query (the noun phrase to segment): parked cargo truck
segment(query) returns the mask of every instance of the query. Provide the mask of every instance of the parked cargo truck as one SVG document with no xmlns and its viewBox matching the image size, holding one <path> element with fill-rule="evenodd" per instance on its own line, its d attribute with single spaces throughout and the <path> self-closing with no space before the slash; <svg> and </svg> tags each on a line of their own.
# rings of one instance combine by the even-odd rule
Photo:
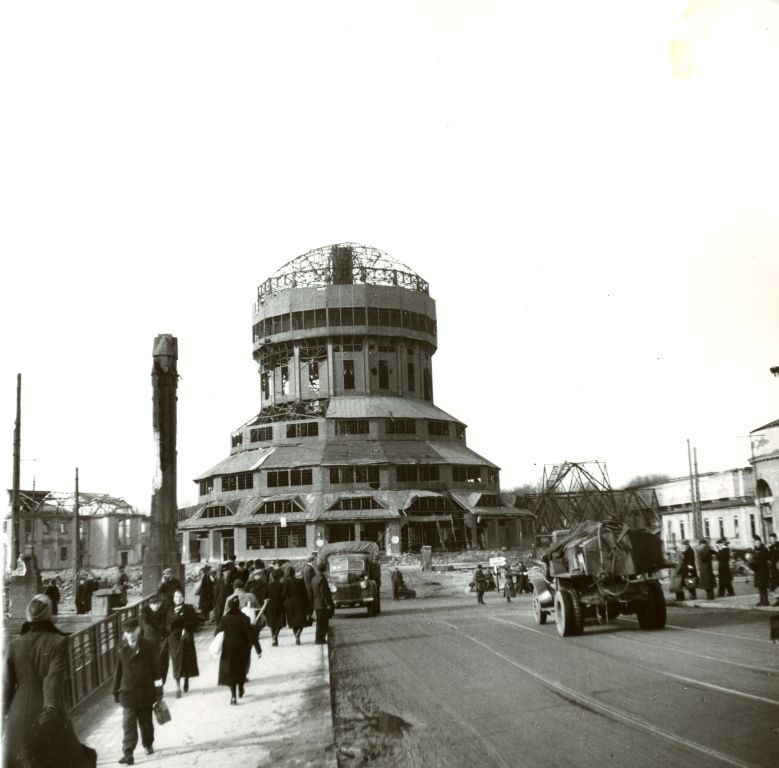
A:
<svg viewBox="0 0 779 768">
<path fill-rule="evenodd" d="M 613 521 L 587 521 L 580 524 L 548 550 L 543 557 L 546 569 L 545 577 L 533 578 L 533 607 L 536 624 L 543 625 L 551 615 L 554 619 L 558 634 L 562 637 L 582 634 L 586 619 L 606 624 L 621 614 L 635 614 L 642 629 L 651 630 L 664 628 L 666 621 L 665 597 L 657 575 L 666 566 L 660 534 L 647 529 L 635 528 Z"/>
</svg>

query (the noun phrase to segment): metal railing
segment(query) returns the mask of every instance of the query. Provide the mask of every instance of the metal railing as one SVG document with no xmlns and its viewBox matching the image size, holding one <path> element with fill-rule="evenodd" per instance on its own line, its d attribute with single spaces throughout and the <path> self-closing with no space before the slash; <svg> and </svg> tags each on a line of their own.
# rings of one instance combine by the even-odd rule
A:
<svg viewBox="0 0 779 768">
<path fill-rule="evenodd" d="M 68 709 L 72 709 L 78 705 L 113 676 L 116 666 L 116 655 L 122 639 L 121 624 L 128 618 L 140 618 L 141 609 L 147 604 L 150 598 L 146 597 L 134 603 L 115 610 L 111 615 L 68 637 L 68 684 L 66 693 Z"/>
</svg>

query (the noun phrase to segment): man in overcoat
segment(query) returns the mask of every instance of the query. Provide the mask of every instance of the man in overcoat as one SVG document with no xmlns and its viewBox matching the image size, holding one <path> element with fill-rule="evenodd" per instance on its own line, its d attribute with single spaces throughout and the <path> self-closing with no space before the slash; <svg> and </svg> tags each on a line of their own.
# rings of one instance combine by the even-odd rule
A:
<svg viewBox="0 0 779 768">
<path fill-rule="evenodd" d="M 329 628 L 329 620 L 335 608 L 326 574 L 326 563 L 322 561 L 317 561 L 317 572 L 312 581 L 313 603 L 313 608 L 316 614 L 315 644 L 325 644 Z"/>
<path fill-rule="evenodd" d="M 718 596 L 723 598 L 726 594 L 729 596 L 734 596 L 734 592 L 732 576 L 730 569 L 730 551 L 727 539 L 721 539 L 718 543 L 717 555 L 718 567 Z"/>
<path fill-rule="evenodd" d="M 768 550 L 758 535 L 753 536 L 753 552 L 749 564 L 754 573 L 754 585 L 758 589 L 760 598 L 756 606 L 768 606 L 769 564 Z"/>
<path fill-rule="evenodd" d="M 779 543 L 776 533 L 769 533 L 768 553 L 769 565 L 769 590 L 775 590 L 779 585 Z M 773 605 L 779 606 L 779 598 Z"/>
<path fill-rule="evenodd" d="M 484 593 L 486 588 L 487 580 L 486 574 L 484 572 L 481 564 L 478 564 L 473 574 L 473 580 L 477 596 L 477 604 L 484 604 Z"/>
<path fill-rule="evenodd" d="M 65 707 L 64 688 L 68 671 L 68 649 L 66 635 L 53 624 L 51 602 L 47 596 L 40 594 L 32 598 L 26 610 L 27 621 L 22 626 L 21 635 L 10 641 L 6 649 L 4 663 L 2 712 L 3 718 L 2 751 L 2 763 L 5 768 L 27 768 L 31 766 L 66 766 L 70 768 L 94 768 L 97 757 L 95 751 L 80 744 Z"/>
<path fill-rule="evenodd" d="M 123 638 L 122 646 L 118 652 L 113 688 L 113 699 L 123 707 L 123 739 L 122 744 L 123 756 L 118 762 L 122 764 L 130 765 L 134 764 L 133 753 L 138 741 L 138 730 L 140 729 L 142 743 L 146 754 L 153 754 L 154 729 L 152 712 L 154 704 L 163 698 L 163 684 L 160 678 L 158 652 L 151 642 L 140 636 L 140 625 L 138 619 L 128 619 L 122 624 Z"/>
<path fill-rule="evenodd" d="M 698 571 L 699 579 L 698 586 L 706 591 L 706 599 L 710 600 L 714 598 L 714 594 L 715 582 L 713 572 L 712 562 L 713 554 L 706 538 L 700 538 L 697 554 L 698 558 Z"/>
<path fill-rule="evenodd" d="M 312 582 L 316 574 L 316 567 L 317 553 L 313 551 L 302 568 L 302 577 L 305 584 L 309 599 L 309 605 L 313 605 L 314 599 L 312 587 Z"/>
<path fill-rule="evenodd" d="M 688 539 L 682 541 L 683 549 L 680 555 L 680 559 L 677 572 L 681 579 L 681 589 L 677 595 L 677 599 L 683 599 L 683 587 L 687 587 L 691 599 L 696 599 L 697 594 L 696 589 L 698 578 L 698 574 L 695 559 L 695 554 Z"/>
</svg>

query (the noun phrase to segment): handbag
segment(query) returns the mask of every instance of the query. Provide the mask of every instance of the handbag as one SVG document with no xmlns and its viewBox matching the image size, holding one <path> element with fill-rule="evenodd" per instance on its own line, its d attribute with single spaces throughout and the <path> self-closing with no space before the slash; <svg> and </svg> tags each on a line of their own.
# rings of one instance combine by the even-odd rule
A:
<svg viewBox="0 0 779 768">
<path fill-rule="evenodd" d="M 159 725 L 163 725 L 171 720 L 172 718 L 169 708 L 163 699 L 160 699 L 153 707 L 153 711 L 156 719 Z"/>
<path fill-rule="evenodd" d="M 209 646 L 209 654 L 215 659 L 220 657 L 221 655 L 224 638 L 224 631 L 219 631 L 214 637 Z"/>
</svg>

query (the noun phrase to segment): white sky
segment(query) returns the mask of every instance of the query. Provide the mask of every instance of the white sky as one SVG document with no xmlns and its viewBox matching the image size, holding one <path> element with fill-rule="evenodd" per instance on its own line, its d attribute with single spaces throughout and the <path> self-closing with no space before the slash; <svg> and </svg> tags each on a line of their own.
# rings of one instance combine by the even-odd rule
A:
<svg viewBox="0 0 779 768">
<path fill-rule="evenodd" d="M 229 454 L 230 433 L 259 410 L 259 380 L 251 354 L 251 311 L 257 286 L 281 265 L 312 248 L 347 240 L 376 246 L 428 279 L 438 308 L 439 348 L 434 360 L 435 404 L 467 423 L 469 446 L 501 466 L 503 487 L 540 480 L 543 464 L 598 459 L 607 463 L 614 486 L 644 473 L 687 473 L 686 437 L 697 445 L 701 472 L 745 465 L 749 458 L 748 432 L 779 416 L 779 382 L 768 370 L 779 363 L 779 3 L 770 0 L 533 2 L 104 2 L 5 3 L 0 20 L 0 242 L 3 257 L 1 466 L 10 489 L 17 372 L 23 373 L 22 486 L 68 491 L 78 465 L 82 490 L 112 493 L 148 510 L 152 478 L 151 355 L 154 336 L 170 332 L 179 339 L 179 505 L 197 501 L 193 478 Z M 695 55 L 690 77 L 672 76 L 672 40 Z"/>
</svg>

